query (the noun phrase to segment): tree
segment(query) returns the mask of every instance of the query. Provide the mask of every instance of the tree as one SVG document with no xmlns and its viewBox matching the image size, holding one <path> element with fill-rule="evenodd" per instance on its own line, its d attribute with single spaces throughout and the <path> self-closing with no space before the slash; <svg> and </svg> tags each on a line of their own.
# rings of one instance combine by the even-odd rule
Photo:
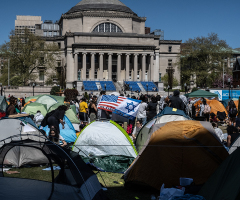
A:
<svg viewBox="0 0 240 200">
<path fill-rule="evenodd" d="M 52 73 L 55 69 L 56 65 L 56 60 L 59 55 L 59 49 L 57 44 L 51 43 L 47 43 L 39 36 L 32 34 L 27 28 L 21 33 L 12 31 L 10 34 L 10 41 L 3 44 L 0 48 L 0 52 L 1 56 L 7 59 L 10 59 L 10 63 L 11 81 L 14 76 L 14 81 L 9 84 L 27 85 L 31 81 L 35 81 L 38 75 L 37 74 L 40 70 L 44 72 L 44 74 Z M 3 67 L 1 81 L 6 85 L 7 75 L 7 62 Z"/>
<path fill-rule="evenodd" d="M 187 82 L 188 84 L 192 76 L 196 76 L 196 82 L 197 86 L 202 87 L 212 86 L 214 80 L 221 75 L 224 63 L 225 63 L 227 58 L 231 56 L 231 50 L 224 40 L 220 40 L 217 34 L 213 33 L 207 35 L 209 37 L 197 37 L 193 39 L 188 39 L 182 46 L 180 63 L 182 76 L 182 83 Z"/>
<path fill-rule="evenodd" d="M 224 76 L 224 87 L 227 88 L 229 87 L 229 83 L 228 80 L 230 77 L 230 85 L 232 85 L 233 81 L 233 79 L 232 74 L 225 74 Z M 213 82 L 213 86 L 215 87 L 222 88 L 223 86 L 223 77 L 221 76 L 220 76 Z"/>
<path fill-rule="evenodd" d="M 162 82 L 163 82 L 165 87 L 168 87 L 169 83 L 169 81 L 168 74 L 165 74 L 162 78 Z M 172 82 L 172 87 L 175 87 L 179 85 L 178 81 L 174 76 Z"/>
</svg>

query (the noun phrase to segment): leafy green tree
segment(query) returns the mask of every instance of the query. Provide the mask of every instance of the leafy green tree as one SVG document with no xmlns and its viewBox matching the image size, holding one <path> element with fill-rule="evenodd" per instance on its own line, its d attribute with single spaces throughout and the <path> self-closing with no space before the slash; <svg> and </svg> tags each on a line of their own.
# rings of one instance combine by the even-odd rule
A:
<svg viewBox="0 0 240 200">
<path fill-rule="evenodd" d="M 11 81 L 14 76 L 14 81 L 10 83 L 11 85 L 15 84 L 22 85 L 27 85 L 30 81 L 34 81 L 37 77 L 39 70 L 44 71 L 44 74 L 49 75 L 47 74 L 55 71 L 56 64 L 56 60 L 59 55 L 59 49 L 57 44 L 52 43 L 48 43 L 43 40 L 42 37 L 34 35 L 26 28 L 21 34 L 17 32 L 12 31 L 10 34 L 9 41 L 0 46 L 0 56 L 6 59 L 6 60 L 10 59 L 10 63 Z M 5 63 L 2 70 L 2 75 L 1 80 L 5 85 L 8 76 L 7 71 L 7 61 Z"/>
<path fill-rule="evenodd" d="M 168 74 L 166 74 L 162 77 L 162 81 L 164 85 L 164 87 L 168 87 L 168 82 L 169 82 L 168 78 Z M 174 77 L 173 78 L 172 86 L 175 87 L 179 85 L 179 84 L 178 80 Z"/>
<path fill-rule="evenodd" d="M 193 39 L 188 39 L 182 46 L 180 62 L 182 81 L 182 83 L 189 83 L 191 77 L 196 77 L 196 82 L 197 86 L 202 87 L 212 86 L 213 81 L 222 74 L 223 65 L 227 58 L 231 56 L 232 52 L 230 48 L 224 40 L 220 40 L 217 34 L 213 33 L 207 35 L 209 37 L 197 37 Z"/>
<path fill-rule="evenodd" d="M 56 92 L 60 92 L 60 87 L 58 86 L 53 86 L 51 89 L 50 94 L 52 95 L 56 95 Z"/>
</svg>

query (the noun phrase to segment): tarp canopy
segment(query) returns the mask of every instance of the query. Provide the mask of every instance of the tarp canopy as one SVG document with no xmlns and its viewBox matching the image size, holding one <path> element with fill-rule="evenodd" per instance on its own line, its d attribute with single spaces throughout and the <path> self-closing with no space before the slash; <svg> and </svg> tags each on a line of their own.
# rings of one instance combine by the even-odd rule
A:
<svg viewBox="0 0 240 200">
<path fill-rule="evenodd" d="M 137 153 L 132 141 L 129 137 L 125 130 L 113 121 L 107 121 L 103 122 L 99 121 L 95 121 L 83 129 L 73 146 L 73 151 L 78 152 L 84 158 L 86 162 L 91 162 L 91 164 L 103 171 L 118 172 L 124 172 L 130 165 L 137 155 Z"/>
<path fill-rule="evenodd" d="M 221 143 L 214 130 L 209 122 L 202 122 L 190 120 L 183 121 L 179 121 L 169 122 L 165 124 L 155 124 L 152 128 L 147 140 L 137 157 L 124 175 L 125 184 L 129 185 L 137 183 L 150 186 L 159 190 L 164 182 L 166 187 L 170 187 L 179 185 L 179 178 L 182 177 L 192 178 L 197 186 L 198 185 L 204 184 L 212 174 L 227 157 L 228 153 Z"/>
<path fill-rule="evenodd" d="M 22 112 L 25 112 L 31 115 L 31 114 L 35 115 L 36 114 L 38 110 L 42 112 L 41 113 L 44 117 L 47 113 L 47 105 L 45 104 L 34 102 L 28 104 L 23 108 Z"/>
<path fill-rule="evenodd" d="M 190 98 L 193 97 L 218 97 L 218 95 L 214 93 L 209 92 L 204 90 L 199 90 L 195 91 L 191 93 L 185 94 L 185 96 Z"/>
<path fill-rule="evenodd" d="M 218 199 L 235 200 L 240 199 L 240 180 L 239 182 L 240 176 L 240 148 L 237 148 L 217 169 L 208 180 L 201 189 L 199 193 L 199 195 L 203 196 L 206 200 L 214 200 Z"/>
</svg>

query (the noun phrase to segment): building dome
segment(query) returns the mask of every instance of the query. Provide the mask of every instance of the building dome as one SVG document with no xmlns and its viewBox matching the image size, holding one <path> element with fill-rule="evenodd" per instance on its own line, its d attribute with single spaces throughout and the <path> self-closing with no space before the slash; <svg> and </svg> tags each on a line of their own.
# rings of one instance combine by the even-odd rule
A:
<svg viewBox="0 0 240 200">
<path fill-rule="evenodd" d="M 124 4 L 118 0 L 83 0 L 69 10 L 66 14 L 83 11 L 116 11 L 121 12 L 134 14 L 136 15 L 133 11 Z"/>
</svg>

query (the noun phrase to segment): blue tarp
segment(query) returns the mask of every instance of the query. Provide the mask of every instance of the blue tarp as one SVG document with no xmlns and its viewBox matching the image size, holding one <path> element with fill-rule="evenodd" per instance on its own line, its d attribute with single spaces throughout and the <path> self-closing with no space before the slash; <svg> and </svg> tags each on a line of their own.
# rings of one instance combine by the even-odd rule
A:
<svg viewBox="0 0 240 200">
<path fill-rule="evenodd" d="M 64 129 L 62 129 L 62 125 L 61 123 L 59 124 L 60 134 L 64 139 L 67 143 L 75 142 L 76 138 L 77 140 L 76 132 L 72 124 L 69 119 L 65 116 L 64 115 L 63 121 L 65 121 Z M 50 130 L 47 125 L 43 129 L 46 133 L 48 135 Z"/>
<path fill-rule="evenodd" d="M 186 118 L 191 119 L 189 116 L 184 113 L 184 111 L 169 107 L 165 107 L 167 108 L 163 108 L 165 109 L 163 110 L 156 116 L 154 117 L 156 118 L 160 117 L 164 115 L 180 115 L 185 117 Z"/>
</svg>

